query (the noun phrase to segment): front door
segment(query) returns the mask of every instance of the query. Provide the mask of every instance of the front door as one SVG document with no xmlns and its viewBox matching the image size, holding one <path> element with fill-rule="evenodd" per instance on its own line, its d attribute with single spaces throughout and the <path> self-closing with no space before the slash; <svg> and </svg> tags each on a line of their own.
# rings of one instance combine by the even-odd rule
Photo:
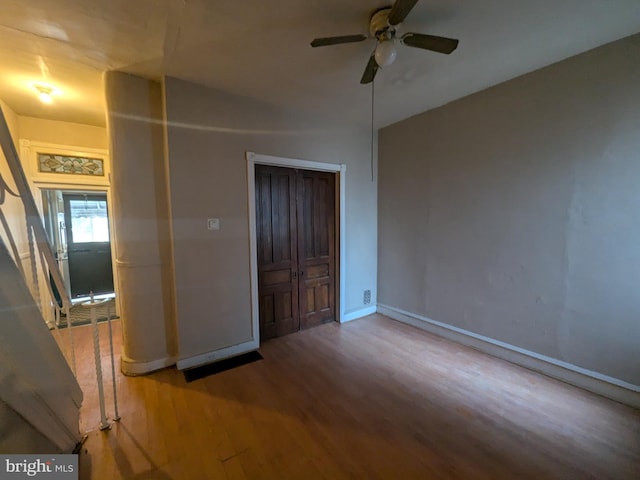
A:
<svg viewBox="0 0 640 480">
<path fill-rule="evenodd" d="M 114 292 L 109 226 L 106 193 L 83 193 L 81 194 L 63 194 L 70 284 L 72 297 L 88 296 L 90 292 L 97 294 L 110 293 Z"/>
<path fill-rule="evenodd" d="M 335 177 L 333 173 L 256 165 L 256 214 L 259 290 L 260 335 L 262 339 L 276 337 L 335 320 Z"/>
</svg>

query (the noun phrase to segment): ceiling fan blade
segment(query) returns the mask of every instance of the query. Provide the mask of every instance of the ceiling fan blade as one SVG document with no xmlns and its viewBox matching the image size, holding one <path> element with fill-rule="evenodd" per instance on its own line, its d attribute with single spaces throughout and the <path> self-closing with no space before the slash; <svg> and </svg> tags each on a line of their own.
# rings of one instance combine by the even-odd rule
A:
<svg viewBox="0 0 640 480">
<path fill-rule="evenodd" d="M 403 22 L 406 17 L 414 7 L 418 0 L 396 0 L 389 14 L 388 19 L 389 24 L 394 26 L 398 24 Z"/>
<path fill-rule="evenodd" d="M 379 67 L 375 60 L 375 56 L 371 55 L 361 79 L 360 84 L 367 84 L 373 82 L 376 74 Z"/>
<path fill-rule="evenodd" d="M 316 38 L 309 44 L 313 47 L 318 47 L 335 45 L 339 44 L 352 43 L 363 41 L 368 38 L 366 35 L 359 34 L 355 35 L 349 35 L 341 36 Z"/>
<path fill-rule="evenodd" d="M 457 47 L 459 42 L 457 39 L 414 33 L 408 33 L 403 35 L 401 39 L 404 44 L 411 47 L 419 48 L 433 51 L 445 54 L 451 54 Z"/>
</svg>

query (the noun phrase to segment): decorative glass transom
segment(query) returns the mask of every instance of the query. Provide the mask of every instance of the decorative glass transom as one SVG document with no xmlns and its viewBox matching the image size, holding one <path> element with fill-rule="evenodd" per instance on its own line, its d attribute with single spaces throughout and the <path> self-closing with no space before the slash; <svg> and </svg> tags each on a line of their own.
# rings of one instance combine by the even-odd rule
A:
<svg viewBox="0 0 640 480">
<path fill-rule="evenodd" d="M 104 159 L 58 155 L 45 153 L 38 153 L 38 168 L 39 172 L 46 173 L 72 174 L 77 175 L 104 176 Z"/>
</svg>

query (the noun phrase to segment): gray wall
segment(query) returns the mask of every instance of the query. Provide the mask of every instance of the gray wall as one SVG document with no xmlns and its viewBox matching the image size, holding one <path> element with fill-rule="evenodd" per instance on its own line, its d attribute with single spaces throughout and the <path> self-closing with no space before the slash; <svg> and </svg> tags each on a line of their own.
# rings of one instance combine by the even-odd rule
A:
<svg viewBox="0 0 640 480">
<path fill-rule="evenodd" d="M 379 242 L 378 303 L 408 311 L 635 384 L 640 385 L 640 114 L 640 35 L 636 35 L 569 59 L 393 125 L 380 131 L 379 154 Z"/>
<path fill-rule="evenodd" d="M 370 135 L 366 129 L 355 130 L 318 123 L 313 119 L 241 97 L 233 97 L 218 91 L 173 78 L 166 78 L 164 83 L 175 272 L 179 355 L 182 359 L 251 340 L 249 229 L 245 151 L 262 154 L 347 165 L 346 222 L 347 297 L 343 299 L 347 312 L 363 308 L 363 289 L 371 289 L 375 303 L 377 261 L 376 224 L 376 203 L 377 187 L 370 177 Z M 221 218 L 221 231 L 206 231 L 206 218 Z"/>
</svg>

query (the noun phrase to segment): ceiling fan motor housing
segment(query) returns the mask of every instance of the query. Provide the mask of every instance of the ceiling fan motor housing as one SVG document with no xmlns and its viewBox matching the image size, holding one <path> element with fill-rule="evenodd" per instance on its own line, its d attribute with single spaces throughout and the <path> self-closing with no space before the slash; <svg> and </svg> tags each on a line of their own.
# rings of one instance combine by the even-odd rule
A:
<svg viewBox="0 0 640 480">
<path fill-rule="evenodd" d="M 375 11 L 371 17 L 369 30 L 371 36 L 379 40 L 387 40 L 393 38 L 395 35 L 395 27 L 390 25 L 388 21 L 389 14 L 391 11 L 391 6 Z"/>
</svg>

